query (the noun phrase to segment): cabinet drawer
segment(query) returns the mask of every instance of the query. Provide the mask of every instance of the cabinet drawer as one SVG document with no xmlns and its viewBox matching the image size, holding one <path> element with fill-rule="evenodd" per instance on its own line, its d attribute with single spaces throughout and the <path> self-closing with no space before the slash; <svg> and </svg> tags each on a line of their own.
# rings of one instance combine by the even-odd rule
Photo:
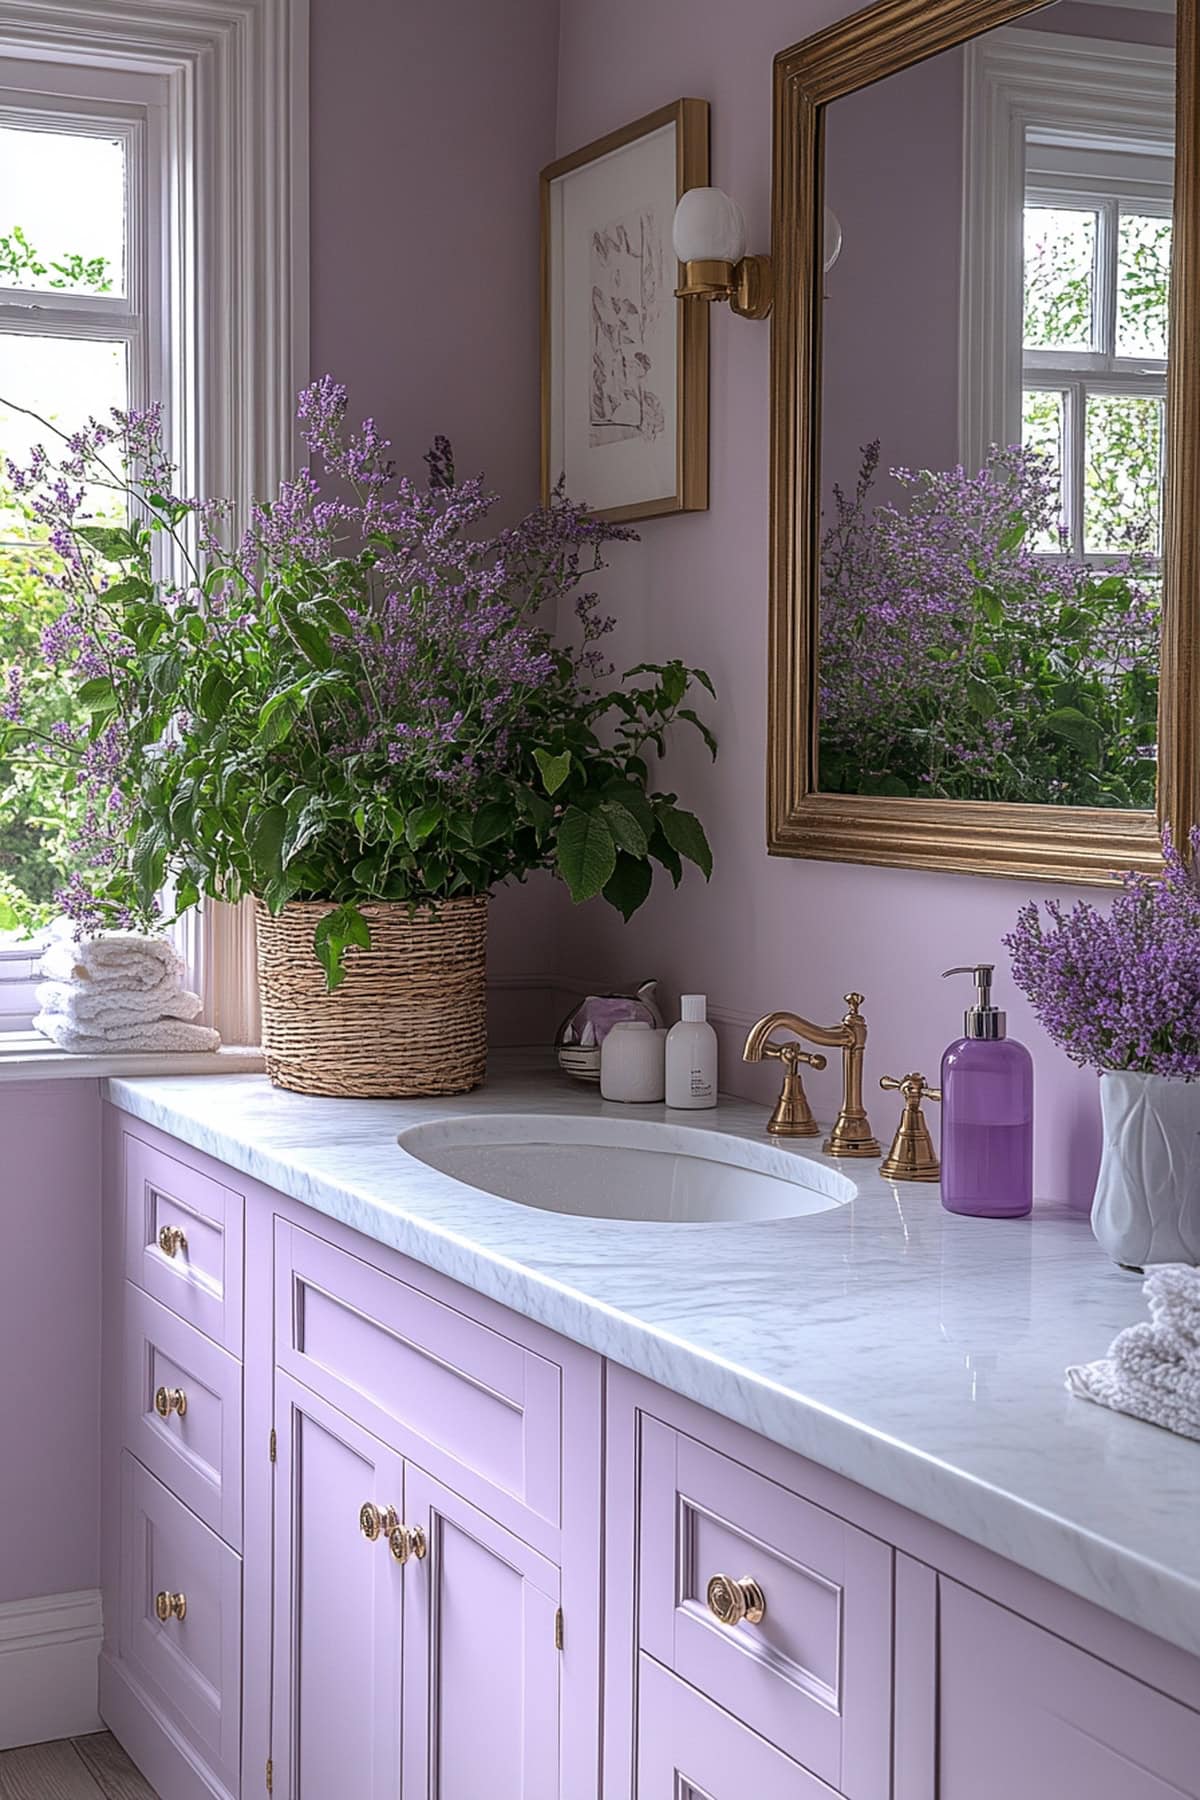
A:
<svg viewBox="0 0 1200 1800">
<path fill-rule="evenodd" d="M 756 1472 L 648 1416 L 642 1416 L 639 1499 L 639 1631 L 641 1647 L 851 1800 L 881 1800 L 888 1794 L 891 1726 L 892 1549 Z M 765 1606 L 760 1620 L 722 1623 L 708 1601 L 709 1583 L 720 1574 L 738 1584 L 756 1583 Z"/>
<path fill-rule="evenodd" d="M 643 1655 L 639 1664 L 640 1697 L 638 1735 L 636 1800 L 782 1800 L 837 1800 L 833 1790 L 754 1735 L 747 1728 Z"/>
<path fill-rule="evenodd" d="M 1075 1800 L 1196 1800 L 1200 1794 L 1200 1712 L 1193 1711 L 973 1591 L 943 1577 L 939 1579 L 938 1793 L 941 1800 Z"/>
<path fill-rule="evenodd" d="M 278 1365 L 392 1445 L 408 1453 L 412 1437 L 436 1448 L 491 1487 L 556 1528 L 561 1523 L 561 1369 L 559 1365 L 280 1218 L 276 1221 L 275 1338 Z"/>
<path fill-rule="evenodd" d="M 157 1711 L 182 1735 L 227 1790 L 237 1792 L 240 1734 L 241 1630 L 241 1560 L 126 1451 L 122 1461 L 123 1570 L 120 1654 L 128 1675 L 138 1684 Z M 158 1617 L 156 1598 L 160 1595 L 186 1597 L 185 1616 Z"/>
<path fill-rule="evenodd" d="M 236 1549 L 241 1549 L 242 1364 L 134 1285 L 124 1284 L 124 1339 L 122 1385 L 123 1441 L 139 1460 L 196 1514 Z"/>
<path fill-rule="evenodd" d="M 127 1132 L 124 1142 L 125 1221 L 125 1276 L 236 1356 L 242 1353 L 242 1286 L 243 1198 L 219 1182 Z"/>
</svg>

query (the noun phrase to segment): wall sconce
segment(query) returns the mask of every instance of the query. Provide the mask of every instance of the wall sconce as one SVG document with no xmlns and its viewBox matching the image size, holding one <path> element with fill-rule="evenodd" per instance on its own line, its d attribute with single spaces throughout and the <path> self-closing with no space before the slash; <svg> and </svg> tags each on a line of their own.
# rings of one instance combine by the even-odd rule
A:
<svg viewBox="0 0 1200 1800">
<path fill-rule="evenodd" d="M 746 231 L 741 209 L 723 190 L 713 187 L 694 187 L 683 194 L 674 214 L 673 237 L 675 252 L 684 270 L 684 282 L 676 291 L 677 297 L 729 302 L 733 311 L 744 317 L 761 320 L 770 316 L 773 300 L 773 277 L 770 256 L 745 254 Z"/>
</svg>

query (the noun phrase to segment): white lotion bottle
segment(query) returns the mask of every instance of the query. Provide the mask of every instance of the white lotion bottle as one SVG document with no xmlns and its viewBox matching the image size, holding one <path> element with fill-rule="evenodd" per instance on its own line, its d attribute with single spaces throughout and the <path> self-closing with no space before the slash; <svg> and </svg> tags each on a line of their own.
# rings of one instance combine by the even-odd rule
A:
<svg viewBox="0 0 1200 1800">
<path fill-rule="evenodd" d="M 706 1019 L 706 995 L 683 995 L 681 999 L 681 1019 L 666 1035 L 666 1106 L 678 1109 L 700 1109 L 716 1107 L 717 1101 L 718 1045 L 715 1032 Z"/>
</svg>

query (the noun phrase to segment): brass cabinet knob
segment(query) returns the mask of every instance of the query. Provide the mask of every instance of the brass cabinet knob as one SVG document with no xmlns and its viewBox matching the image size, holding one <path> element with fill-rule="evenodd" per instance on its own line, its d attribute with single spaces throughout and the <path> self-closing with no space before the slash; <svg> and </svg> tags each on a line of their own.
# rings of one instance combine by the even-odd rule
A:
<svg viewBox="0 0 1200 1800">
<path fill-rule="evenodd" d="M 186 1233 L 178 1226 L 163 1225 L 159 1230 L 157 1240 L 159 1248 L 167 1256 L 173 1258 L 180 1252 L 186 1252 L 187 1246 Z"/>
<path fill-rule="evenodd" d="M 399 1525 L 391 1530 L 388 1537 L 389 1548 L 392 1556 L 399 1564 L 404 1564 L 411 1559 L 422 1560 L 426 1557 L 428 1548 L 425 1533 L 420 1527 L 410 1527 Z"/>
<path fill-rule="evenodd" d="M 719 1572 L 710 1579 L 707 1589 L 707 1605 L 713 1616 L 723 1625 L 734 1627 L 744 1621 L 751 1624 L 758 1624 L 765 1616 L 766 1604 L 765 1596 L 759 1583 L 750 1576 L 737 1580 Z"/>
<path fill-rule="evenodd" d="M 372 1502 L 366 1502 L 361 1507 L 359 1513 L 359 1527 L 362 1534 L 368 1541 L 375 1542 L 394 1531 L 400 1524 L 399 1517 L 394 1507 L 380 1508 Z"/>
<path fill-rule="evenodd" d="M 155 1597 L 155 1613 L 160 1622 L 165 1623 L 172 1618 L 182 1621 L 187 1617 L 187 1598 L 184 1592 L 171 1593 L 161 1590 Z"/>
<path fill-rule="evenodd" d="M 154 1394 L 154 1407 L 159 1416 L 165 1420 L 169 1418 L 172 1412 L 176 1412 L 182 1420 L 186 1415 L 188 1405 L 186 1392 L 179 1387 L 168 1388 L 160 1385 Z"/>
</svg>

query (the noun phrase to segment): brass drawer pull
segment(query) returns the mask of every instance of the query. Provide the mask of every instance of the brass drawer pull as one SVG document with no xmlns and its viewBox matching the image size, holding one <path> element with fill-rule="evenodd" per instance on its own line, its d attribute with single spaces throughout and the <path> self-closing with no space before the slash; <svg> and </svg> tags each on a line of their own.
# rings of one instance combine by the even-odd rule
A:
<svg viewBox="0 0 1200 1800">
<path fill-rule="evenodd" d="M 375 1542 L 396 1530 L 401 1523 L 394 1507 L 390 1506 L 382 1510 L 372 1502 L 366 1502 L 361 1507 L 359 1513 L 359 1527 L 362 1534 L 368 1541 Z"/>
<path fill-rule="evenodd" d="M 157 1240 L 160 1250 L 168 1257 L 175 1258 L 179 1252 L 186 1252 L 187 1246 L 186 1234 L 180 1226 L 163 1225 L 159 1230 Z"/>
<path fill-rule="evenodd" d="M 155 1613 L 160 1622 L 165 1623 L 173 1618 L 182 1622 L 187 1616 L 187 1598 L 184 1592 L 171 1593 L 161 1590 L 155 1597 Z"/>
<path fill-rule="evenodd" d="M 708 1582 L 706 1599 L 709 1610 L 722 1625 L 734 1627 L 743 1622 L 756 1625 L 764 1618 L 766 1607 L 765 1595 L 759 1583 L 750 1576 L 737 1580 L 718 1572 Z"/>
<path fill-rule="evenodd" d="M 186 1416 L 188 1405 L 186 1393 L 181 1387 L 168 1388 L 163 1385 L 156 1389 L 154 1397 L 154 1407 L 159 1416 L 166 1421 L 174 1411 L 182 1419 Z"/>
<path fill-rule="evenodd" d="M 409 1559 L 422 1560 L 427 1556 L 427 1541 L 424 1531 L 419 1527 L 409 1527 L 401 1525 L 391 1529 L 388 1538 L 389 1548 L 392 1556 L 399 1564 L 405 1564 Z"/>
</svg>

